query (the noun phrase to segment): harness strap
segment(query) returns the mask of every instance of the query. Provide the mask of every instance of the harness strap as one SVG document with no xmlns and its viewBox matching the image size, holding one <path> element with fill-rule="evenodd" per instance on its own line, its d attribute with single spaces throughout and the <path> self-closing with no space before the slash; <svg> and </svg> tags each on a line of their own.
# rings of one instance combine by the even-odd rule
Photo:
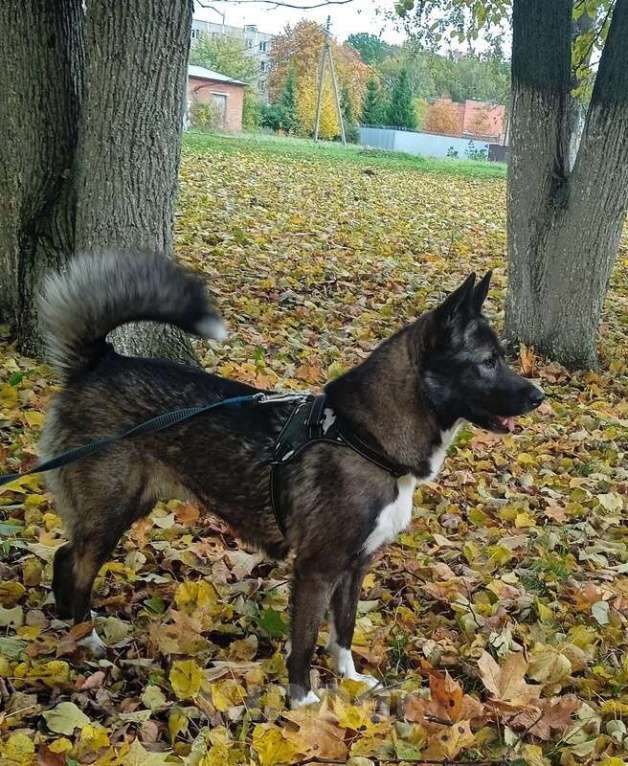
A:
<svg viewBox="0 0 628 766">
<path fill-rule="evenodd" d="M 259 404 L 287 403 L 303 396 L 287 394 L 269 395 L 260 392 L 254 394 L 244 395 L 218 401 L 211 404 L 180 409 L 164 413 L 134 426 L 123 432 L 110 436 L 95 440 L 88 444 L 68 450 L 47 461 L 38 464 L 28 471 L 9 474 L 0 476 L 0 487 L 18 479 L 33 474 L 47 472 L 61 467 L 85 457 L 114 444 L 120 441 L 151 433 L 156 433 L 170 427 L 190 420 L 212 410 L 224 407 L 235 408 L 254 403 Z"/>
<path fill-rule="evenodd" d="M 286 536 L 287 527 L 280 499 L 280 486 L 279 467 L 292 461 L 302 452 L 314 444 L 322 443 L 345 447 L 351 449 L 363 458 L 389 473 L 396 479 L 408 473 L 410 469 L 390 459 L 384 454 L 362 440 L 354 431 L 347 422 L 334 413 L 334 421 L 324 430 L 323 425 L 325 415 L 326 395 L 322 394 L 314 397 L 308 395 L 288 416 L 275 444 L 270 477 L 270 493 L 273 512 L 277 523 L 283 535 Z"/>
</svg>

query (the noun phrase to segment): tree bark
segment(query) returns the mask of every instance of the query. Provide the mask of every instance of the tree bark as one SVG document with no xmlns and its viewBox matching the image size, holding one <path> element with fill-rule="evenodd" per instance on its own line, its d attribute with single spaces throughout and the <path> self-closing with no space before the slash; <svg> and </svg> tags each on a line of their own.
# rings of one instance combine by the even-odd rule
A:
<svg viewBox="0 0 628 766">
<path fill-rule="evenodd" d="M 34 292 L 43 273 L 62 264 L 66 254 L 73 250 L 74 211 L 70 178 L 76 141 L 82 64 L 82 19 L 81 0 L 61 0 L 51 3 L 41 0 L 5 0 L 0 6 L 0 27 L 2 39 L 0 118 L 0 298 L 0 317 L 15 328 L 23 350 L 34 354 L 39 351 L 33 305 Z"/>
<path fill-rule="evenodd" d="M 628 202 L 625 189 L 628 182 L 628 45 L 628 0 L 617 0 L 573 171 L 568 171 L 568 118 L 571 6 L 570 0 L 515 0 L 513 7 L 513 105 L 512 148 L 508 195 L 509 291 L 506 310 L 506 330 L 511 339 L 535 346 L 540 352 L 570 367 L 594 367 L 597 363 L 596 336 L 611 269 L 614 262 Z"/>
<path fill-rule="evenodd" d="M 9 92 L 7 119 L 1 121 L 0 140 L 12 150 L 5 153 L 0 186 L 5 207 L 0 225 L 0 264 L 8 262 L 1 281 L 3 314 L 16 328 L 20 348 L 31 353 L 39 351 L 33 293 L 43 273 L 62 264 L 72 252 L 126 249 L 172 254 L 173 226 L 193 0 L 84 0 L 8 0 L 0 4 L 0 31 L 8 40 L 9 67 L 0 76 L 2 89 Z M 187 361 L 194 359 L 190 344 L 182 334 L 170 327 L 146 325 L 118 330 L 113 340 L 121 352 L 168 356 Z"/>
</svg>

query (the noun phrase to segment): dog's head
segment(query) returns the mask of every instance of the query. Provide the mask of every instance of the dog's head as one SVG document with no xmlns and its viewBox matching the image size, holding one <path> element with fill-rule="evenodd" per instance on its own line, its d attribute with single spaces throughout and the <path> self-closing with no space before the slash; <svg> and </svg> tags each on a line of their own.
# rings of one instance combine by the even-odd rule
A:
<svg viewBox="0 0 628 766">
<path fill-rule="evenodd" d="M 462 418 L 480 427 L 500 433 L 514 430 L 514 418 L 538 407 L 544 399 L 544 394 L 537 386 L 514 372 L 506 363 L 503 350 L 496 335 L 482 313 L 482 306 L 487 295 L 491 276 L 489 271 L 479 283 L 475 284 L 475 273 L 471 275 L 433 311 L 426 340 L 423 373 L 429 401 L 443 421 L 447 422 Z"/>
</svg>

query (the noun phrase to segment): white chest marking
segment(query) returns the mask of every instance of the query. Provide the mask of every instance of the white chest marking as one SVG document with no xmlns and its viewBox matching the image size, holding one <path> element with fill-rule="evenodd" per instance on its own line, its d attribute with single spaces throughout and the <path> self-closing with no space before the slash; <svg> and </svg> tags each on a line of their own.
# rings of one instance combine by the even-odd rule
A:
<svg viewBox="0 0 628 766">
<path fill-rule="evenodd" d="M 460 418 L 450 429 L 441 432 L 441 442 L 439 446 L 435 448 L 429 460 L 430 466 L 430 473 L 425 477 L 420 479 L 419 482 L 422 483 L 433 481 L 440 471 L 448 450 L 450 446 L 454 441 L 463 421 Z"/>
<path fill-rule="evenodd" d="M 413 503 L 413 494 L 418 480 L 408 473 L 397 480 L 398 493 L 395 500 L 383 508 L 379 513 L 375 527 L 366 540 L 363 549 L 365 553 L 370 554 L 374 552 L 383 545 L 395 539 L 410 523 Z M 428 475 L 419 479 L 419 483 L 429 482 L 434 480 L 441 468 L 449 447 L 453 441 L 463 421 L 457 421 L 449 430 L 441 432 L 441 444 L 435 448 L 429 460 L 430 470 Z"/>
<path fill-rule="evenodd" d="M 399 533 L 408 526 L 411 516 L 414 490 L 416 486 L 416 478 L 410 474 L 400 477 L 397 481 L 398 494 L 395 500 L 383 508 L 379 513 L 375 527 L 366 540 L 363 549 L 366 554 L 372 553 L 385 544 L 396 538 Z"/>
</svg>

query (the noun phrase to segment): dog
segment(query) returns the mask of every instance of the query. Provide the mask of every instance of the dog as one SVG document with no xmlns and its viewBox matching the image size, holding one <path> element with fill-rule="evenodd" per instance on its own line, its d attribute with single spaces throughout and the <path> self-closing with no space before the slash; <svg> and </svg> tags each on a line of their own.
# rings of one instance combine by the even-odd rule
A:
<svg viewBox="0 0 628 766">
<path fill-rule="evenodd" d="M 330 649 L 338 674 L 374 685 L 378 681 L 355 671 L 351 647 L 361 582 L 375 553 L 410 523 L 414 486 L 435 479 L 460 426 L 466 422 L 499 434 L 514 430 L 514 418 L 539 406 L 544 396 L 540 389 L 508 367 L 499 341 L 482 312 L 491 277 L 490 271 L 478 283 L 472 274 L 436 308 L 425 313 L 378 346 L 365 361 L 325 386 L 325 418 L 341 417 L 363 445 L 404 470 L 400 476 L 349 447 L 317 439 L 275 469 L 283 524 L 278 523 L 268 482 L 277 440 L 295 406 L 288 401 L 236 409 L 223 408 L 175 427 L 119 443 L 49 474 L 49 482 L 70 541 L 57 550 L 54 561 L 53 590 L 59 617 L 81 622 L 88 616 L 94 578 L 132 523 L 149 513 L 157 500 L 174 497 L 190 500 L 227 522 L 240 538 L 276 559 L 295 554 L 291 602 L 291 646 L 287 664 L 292 707 L 319 701 L 310 685 L 310 666 L 321 621 L 330 609 Z M 43 459 L 116 432 L 168 411 L 258 393 L 256 388 L 171 361 L 120 356 L 106 339 L 109 333 L 126 322 L 148 320 L 167 323 L 201 337 L 223 338 L 225 329 L 199 278 L 160 256 L 123 253 L 116 255 L 76 255 L 65 273 L 47 277 L 39 306 L 50 359 L 64 382 L 47 415 L 40 448 Z"/>
</svg>

